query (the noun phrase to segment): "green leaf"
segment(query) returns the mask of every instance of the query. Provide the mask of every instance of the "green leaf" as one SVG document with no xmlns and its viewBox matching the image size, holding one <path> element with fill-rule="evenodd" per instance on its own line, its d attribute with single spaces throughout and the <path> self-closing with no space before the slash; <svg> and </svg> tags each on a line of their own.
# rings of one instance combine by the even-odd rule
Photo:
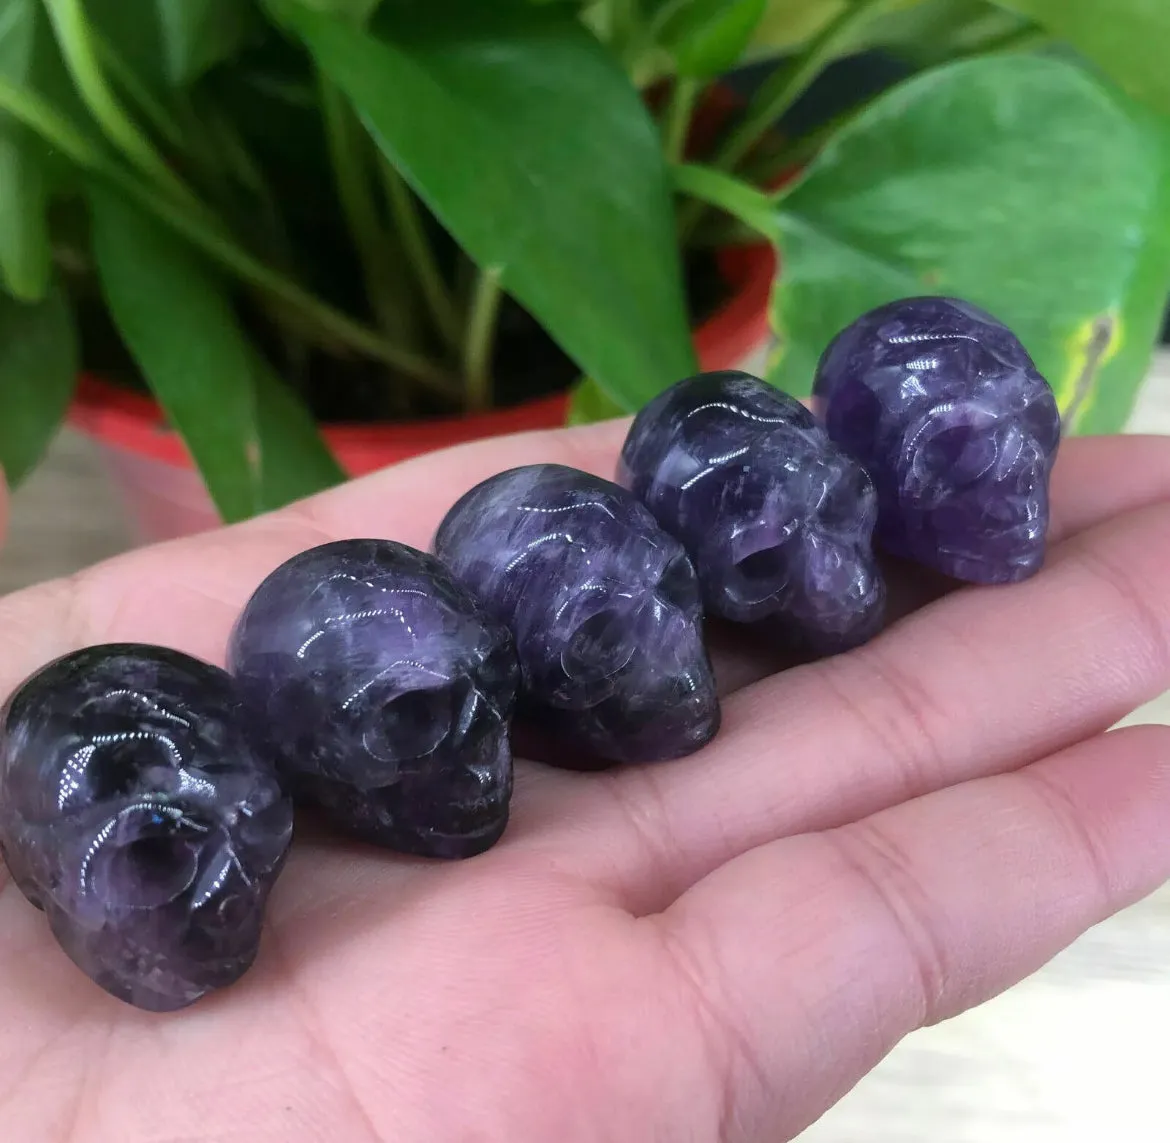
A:
<svg viewBox="0 0 1170 1143">
<path fill-rule="evenodd" d="M 307 407 L 258 352 L 253 352 L 252 359 L 259 436 L 262 443 L 261 500 L 268 509 L 277 508 L 344 482 L 347 475 L 324 442 Z"/>
<path fill-rule="evenodd" d="M 769 0 L 690 0 L 686 4 L 672 6 L 659 31 L 658 40 L 674 59 L 679 74 L 697 79 L 711 79 L 729 70 L 738 63 L 764 15 Z"/>
<path fill-rule="evenodd" d="M 27 302 L 44 298 L 50 281 L 51 255 L 47 216 L 49 190 L 47 174 L 47 149 L 42 141 L 21 125 L 7 119 L 0 123 L 0 273 L 9 292 Z M 0 0 L 0 76 L 17 86 L 37 86 L 46 50 L 52 50 L 51 36 L 39 0 Z"/>
<path fill-rule="evenodd" d="M 666 168 L 657 130 L 625 74 L 569 10 L 510 0 L 399 0 L 378 10 L 370 34 L 286 0 L 269 0 L 269 7 L 303 39 L 325 73 L 347 94 L 382 150 L 477 263 L 502 268 L 502 287 L 533 313 L 576 362 L 628 410 L 636 408 L 665 386 L 694 370 Z"/>
<path fill-rule="evenodd" d="M 577 425 L 612 419 L 625 415 L 628 411 L 616 403 L 591 379 L 585 378 L 571 389 L 567 421 L 568 425 Z"/>
<path fill-rule="evenodd" d="M 897 297 L 926 293 L 965 297 L 1001 318 L 1021 336 L 1077 430 L 1104 432 L 1122 428 L 1149 362 L 1170 283 L 1170 216 L 1165 139 L 1152 117 L 1072 64 L 1028 55 L 958 63 L 923 74 L 882 96 L 837 135 L 781 204 L 781 276 L 773 301 L 774 324 L 784 346 L 774 380 L 796 395 L 807 394 L 819 355 L 837 332 L 862 312 Z"/>
<path fill-rule="evenodd" d="M 217 63 L 232 56 L 244 43 L 253 24 L 254 15 L 244 0 L 86 0 L 86 10 L 95 25 L 113 46 L 131 70 L 155 87 L 188 85 Z"/>
<path fill-rule="evenodd" d="M 306 413 L 289 391 L 267 371 L 244 336 L 215 279 L 193 253 L 165 229 L 96 183 L 90 190 L 94 254 L 106 302 L 117 328 L 168 418 L 184 440 L 223 519 L 231 523 L 333 484 L 340 475 Z"/>
<path fill-rule="evenodd" d="M 61 423 L 74 390 L 78 366 L 78 350 L 71 314 L 62 292 L 50 288 L 43 301 L 28 305 L 0 295 L 0 468 L 11 487 L 17 485 L 36 464 Z"/>
<path fill-rule="evenodd" d="M 1002 6 L 1028 17 L 1070 43 L 1105 72 L 1127 92 L 1164 114 L 1170 114 L 1170 69 L 1167 65 L 1167 53 L 1170 48 L 1170 4 L 1163 0 L 999 0 Z"/>
</svg>

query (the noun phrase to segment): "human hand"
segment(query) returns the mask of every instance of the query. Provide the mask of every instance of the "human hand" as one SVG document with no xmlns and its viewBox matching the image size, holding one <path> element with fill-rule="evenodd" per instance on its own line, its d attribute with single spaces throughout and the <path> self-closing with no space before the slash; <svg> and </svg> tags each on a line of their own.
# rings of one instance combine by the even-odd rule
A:
<svg viewBox="0 0 1170 1143">
<path fill-rule="evenodd" d="M 983 1001 L 1031 972 L 1087 927 L 1152 890 L 1170 874 L 1170 729 L 1105 729 L 1170 686 L 1170 440 L 1128 437 L 1069 441 L 1054 475 L 1053 550 L 1040 576 L 1012 587 L 958 590 L 920 607 L 860 651 L 775 675 L 761 653 L 720 647 L 715 659 L 725 697 L 723 731 L 707 750 L 675 762 L 583 775 L 519 761 L 511 827 L 495 850 L 462 864 L 420 862 L 301 830 L 272 900 L 258 964 L 240 983 L 177 1014 L 144 1014 L 104 995 L 57 950 L 42 916 L 8 883 L 0 894 L 0 1138 L 20 1143 L 186 1140 L 249 1143 L 477 1140 L 542 1143 L 582 1140 L 767 1141 L 789 1138 L 822 1113 L 909 1031 Z M 84 573 L 0 600 L 0 692 L 63 652 L 112 639 L 162 643 L 219 662 L 233 617 L 265 574 L 295 552 L 332 538 L 380 534 L 425 548 L 443 511 L 474 482 L 513 464 L 554 460 L 610 475 L 624 424 L 486 442 L 418 460 L 248 524 L 132 553 Z"/>
</svg>

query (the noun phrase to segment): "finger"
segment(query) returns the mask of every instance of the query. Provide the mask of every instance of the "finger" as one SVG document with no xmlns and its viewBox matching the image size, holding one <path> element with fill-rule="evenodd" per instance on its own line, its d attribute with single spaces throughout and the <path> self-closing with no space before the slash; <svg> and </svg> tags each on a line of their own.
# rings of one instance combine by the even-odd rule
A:
<svg viewBox="0 0 1170 1143">
<path fill-rule="evenodd" d="M 233 617 L 262 576 L 295 552 L 327 540 L 359 535 L 384 535 L 424 548 L 445 510 L 470 486 L 508 466 L 545 461 L 563 463 L 608 476 L 629 422 L 618 420 L 574 429 L 528 433 L 459 447 L 413 460 L 242 525 L 143 549 L 104 563 L 84 574 L 23 592 L 7 601 L 0 619 L 20 636 L 10 641 L 0 671 L 0 691 L 53 657 L 80 645 L 116 638 L 168 642 L 177 648 L 218 662 Z M 1075 476 L 1065 482 L 1072 495 L 1091 487 L 1097 508 L 1117 512 L 1124 503 L 1151 494 L 1156 481 L 1122 478 L 1110 470 L 1109 478 Z M 744 656 L 728 649 L 720 655 L 727 689 L 753 680 L 779 665 L 765 647 Z M 1066 469 L 1093 471 L 1103 453 L 1094 442 L 1073 441 L 1061 459 Z M 1133 438 L 1141 445 L 1143 467 L 1162 472 L 1170 470 L 1170 461 L 1157 458 L 1156 439 Z M 1075 462 L 1081 445 L 1092 445 L 1087 466 Z M 1125 489 L 1110 499 L 1103 490 L 1116 484 Z M 1076 524 L 1087 515 L 1073 512 L 1068 517 Z"/>
<path fill-rule="evenodd" d="M 782 840 L 749 852 L 698 884 L 665 913 L 652 919 L 691 993 L 707 997 L 706 1012 L 723 1014 L 706 1025 L 712 1058 L 724 1064 L 729 1139 L 789 1139 L 831 1105 L 907 1033 L 976 1005 L 1033 972 L 1087 928 L 1157 888 L 1170 874 L 1170 728 L 1142 727 L 1103 735 L 1026 769 L 945 790 L 829 833 Z"/>
<path fill-rule="evenodd" d="M 239 610 L 265 575 L 298 551 L 329 540 L 360 536 L 387 536 L 425 549 L 442 514 L 469 486 L 511 465 L 550 461 L 601 471 L 611 466 L 624 426 L 617 422 L 565 431 L 533 432 L 431 454 L 240 525 L 129 552 L 70 578 L 37 586 L 9 597 L 0 604 L 0 628 L 5 631 L 4 657 L 0 660 L 0 690 L 5 690 L 53 657 L 83 645 L 118 639 L 161 643 L 215 662 L 222 662 L 227 635 Z"/>
<path fill-rule="evenodd" d="M 0 604 L 0 623 L 6 634 L 5 656 L 0 664 L 0 691 L 7 692 L 22 678 L 51 659 L 79 646 L 119 639 L 162 643 L 213 661 L 221 661 L 229 627 L 250 592 L 266 573 L 298 550 L 339 536 L 382 534 L 424 546 L 442 512 L 471 484 L 510 465 L 553 460 L 601 473 L 610 471 L 626 425 L 620 421 L 568 431 L 533 433 L 466 446 L 413 461 L 247 524 L 131 553 L 74 578 L 19 593 Z M 694 850 L 699 870 L 708 856 L 703 844 Z M 540 789 L 553 792 L 558 784 L 551 778 Z M 732 654 L 721 661 L 735 665 L 744 661 Z M 631 800 L 634 815 L 645 813 Z"/>
<path fill-rule="evenodd" d="M 1170 509 L 1169 505 L 1132 512 L 1064 542 L 1041 574 L 1022 584 L 957 591 L 916 613 L 862 649 L 757 682 L 725 700 L 721 735 L 706 750 L 667 765 L 633 768 L 600 776 L 588 798 L 574 802 L 572 829 L 584 863 L 637 912 L 652 911 L 734 855 L 781 836 L 836 826 L 945 786 L 1018 767 L 1103 730 L 1170 687 Z"/>
<path fill-rule="evenodd" d="M 228 634 L 244 603 L 263 577 L 296 552 L 320 543 L 348 536 L 389 536 L 425 548 L 442 513 L 469 486 L 508 466 L 549 460 L 600 472 L 610 469 L 625 426 L 613 423 L 565 431 L 529 433 L 435 454 L 353 483 L 287 509 L 240 525 L 130 552 L 72 577 L 29 588 L 0 600 L 0 631 L 4 631 L 0 667 L 0 702 L 26 677 L 59 656 L 83 646 L 118 641 L 139 641 L 173 648 L 222 665 Z M 510 835 L 520 839 L 530 829 L 541 832 L 545 818 L 539 807 L 568 781 L 568 776 L 551 772 L 523 785 Z"/>
<path fill-rule="evenodd" d="M 1132 511 L 1170 501 L 1170 437 L 1137 435 L 1075 438 L 1064 445 L 1052 476 L 1049 548 L 1093 526 Z M 749 632 L 718 624 L 709 624 L 708 634 L 721 694 L 728 694 L 801 663 L 799 656 Z M 892 626 L 920 608 L 960 588 L 955 581 L 910 563 L 882 555 L 879 560 L 888 587 L 885 626 Z"/>
<path fill-rule="evenodd" d="M 1112 435 L 1071 439 L 1065 443 L 1053 472 L 1051 487 L 1051 519 L 1049 537 L 1053 544 L 1118 515 L 1170 500 L 1170 437 L 1150 435 Z"/>
<path fill-rule="evenodd" d="M 1164 436 L 1114 436 L 1079 438 L 1066 442 L 1052 475 L 1048 538 L 1049 548 L 1091 527 L 1122 514 L 1170 500 L 1170 439 Z M 955 581 L 905 562 L 886 559 L 882 562 L 888 590 L 885 626 L 889 626 L 919 608 L 959 588 Z"/>
<path fill-rule="evenodd" d="M 567 429 L 532 432 L 478 442 L 410 460 L 378 474 L 339 487 L 291 508 L 292 518 L 309 520 L 319 529 L 338 536 L 376 535 L 386 536 L 423 549 L 427 548 L 443 515 L 464 492 L 485 479 L 507 469 L 533 463 L 549 462 L 562 464 L 613 480 L 617 456 L 630 422 L 624 419 Z"/>
</svg>

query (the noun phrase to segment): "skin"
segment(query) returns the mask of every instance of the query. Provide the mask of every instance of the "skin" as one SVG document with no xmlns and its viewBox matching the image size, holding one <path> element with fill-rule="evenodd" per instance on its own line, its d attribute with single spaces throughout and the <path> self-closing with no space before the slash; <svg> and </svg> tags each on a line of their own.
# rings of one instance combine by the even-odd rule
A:
<svg viewBox="0 0 1170 1143">
<path fill-rule="evenodd" d="M 140 1014 L 99 992 L 57 950 L 41 917 L 10 884 L 0 894 L 0 1135 L 46 1143 L 477 1141 L 768 1141 L 787 1139 L 820 1115 L 909 1031 L 960 1012 L 1022 979 L 1093 924 L 1157 888 L 1170 873 L 1170 728 L 1106 729 L 1170 685 L 1170 440 L 1132 437 L 1070 441 L 1054 475 L 1054 545 L 1043 573 L 1022 585 L 937 592 L 862 650 L 776 675 L 760 652 L 720 648 L 725 728 L 711 747 L 687 760 L 602 774 L 571 773 L 519 762 L 513 824 L 496 850 L 458 866 L 407 860 L 300 829 L 255 969 L 240 984 L 179 1014 Z M 67 649 L 113 639 L 158 641 L 219 662 L 234 614 L 263 575 L 296 551 L 326 540 L 376 532 L 424 547 L 444 510 L 469 485 L 507 466 L 547 459 L 609 474 L 626 426 L 613 424 L 463 447 L 388 471 L 243 526 L 144 550 L 0 600 L 0 691 Z"/>
</svg>

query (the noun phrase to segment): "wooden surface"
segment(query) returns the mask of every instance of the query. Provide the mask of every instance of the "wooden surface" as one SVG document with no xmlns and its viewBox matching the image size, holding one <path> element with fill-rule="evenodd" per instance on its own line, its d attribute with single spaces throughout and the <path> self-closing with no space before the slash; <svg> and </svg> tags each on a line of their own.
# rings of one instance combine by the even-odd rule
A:
<svg viewBox="0 0 1170 1143">
<path fill-rule="evenodd" d="M 1170 887 L 1096 928 L 1037 974 L 991 1003 L 942 1025 L 913 1034 L 831 1112 L 801 1137 L 801 1143 L 1161 1143 L 1170 1140 L 1170 1113 L 1164 1093 L 1170 1050 L 1170 891 Z M 73 571 L 126 548 L 129 535 L 91 444 L 68 432 L 57 441 L 43 466 L 15 497 L 9 541 L 0 557 L 0 592 Z M 1158 361 L 1131 426 L 1134 431 L 1170 433 L 1170 356 Z M 1170 696 L 1136 714 L 1131 721 L 1170 722 Z"/>
</svg>

